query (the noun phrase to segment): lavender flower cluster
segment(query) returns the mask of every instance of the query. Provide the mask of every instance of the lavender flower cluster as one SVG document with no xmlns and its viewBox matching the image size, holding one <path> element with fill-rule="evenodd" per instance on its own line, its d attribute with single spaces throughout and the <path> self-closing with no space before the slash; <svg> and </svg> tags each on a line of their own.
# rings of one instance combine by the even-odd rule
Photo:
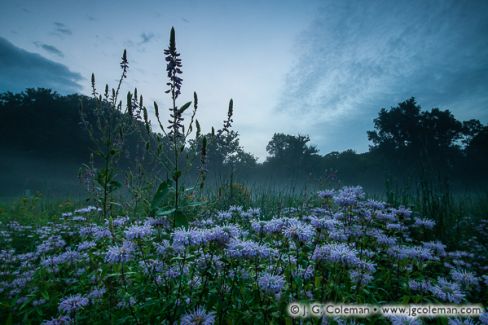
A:
<svg viewBox="0 0 488 325">
<path fill-rule="evenodd" d="M 405 301 L 451 303 L 479 303 L 488 299 L 488 280 L 486 260 L 469 252 L 450 252 L 444 244 L 432 238 L 426 239 L 426 231 L 435 228 L 435 222 L 404 207 L 394 208 L 382 202 L 365 199 L 365 194 L 361 187 L 346 187 L 338 191 L 330 190 L 318 192 L 316 204 L 304 210 L 286 209 L 278 216 L 264 216 L 259 209 L 245 209 L 234 205 L 225 211 L 214 211 L 211 217 L 197 218 L 187 227 L 171 229 L 167 221 L 158 219 L 132 220 L 128 217 L 119 217 L 101 224 L 90 219 L 90 213 L 98 211 L 94 206 L 63 213 L 59 220 L 40 227 L 15 223 L 0 224 L 0 323 L 8 318 L 29 319 L 32 323 L 67 324 L 77 322 L 105 322 L 154 323 L 163 321 L 185 324 L 211 324 L 228 320 L 235 322 L 253 322 L 256 314 L 269 315 L 259 321 L 280 323 L 287 314 L 281 307 L 292 301 L 328 301 L 355 297 L 364 301 Z M 30 249 L 20 250 L 15 238 L 31 238 Z M 385 321 L 395 324 L 403 323 L 404 319 L 392 318 Z M 486 314 L 472 323 L 486 321 Z M 422 320 L 416 319 L 412 323 L 421 324 Z"/>
</svg>

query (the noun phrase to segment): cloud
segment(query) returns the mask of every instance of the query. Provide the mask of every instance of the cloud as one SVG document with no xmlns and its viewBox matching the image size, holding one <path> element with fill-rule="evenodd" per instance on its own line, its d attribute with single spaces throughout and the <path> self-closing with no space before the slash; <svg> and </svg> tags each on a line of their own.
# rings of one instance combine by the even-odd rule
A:
<svg viewBox="0 0 488 325">
<path fill-rule="evenodd" d="M 72 72 L 65 66 L 59 63 L 49 60 L 38 54 L 29 52 L 14 45 L 4 38 L 0 37 L 0 91 L 8 91 L 17 92 L 25 90 L 27 88 L 39 87 L 50 88 L 60 93 L 65 94 L 77 92 L 82 88 L 79 83 L 83 78 L 79 73 Z"/>
<path fill-rule="evenodd" d="M 64 53 L 54 46 L 48 44 L 44 44 L 39 42 L 34 42 L 34 43 L 37 47 L 41 48 L 50 53 L 60 57 L 64 57 Z"/>
<path fill-rule="evenodd" d="M 149 42 L 155 37 L 154 33 L 142 33 L 141 36 L 141 41 L 139 42 L 140 46 L 141 44 L 145 44 Z"/>
<path fill-rule="evenodd" d="M 319 146 L 328 150 L 351 147 L 360 151 L 367 150 L 366 131 L 373 127 L 372 122 L 381 107 L 390 107 L 414 95 L 425 110 L 436 107 L 452 110 L 459 119 L 478 118 L 488 122 L 488 60 L 488 40 L 485 36 L 488 32 L 488 2 L 435 1 L 364 1 L 327 1 L 318 13 L 316 18 L 302 34 L 296 44 L 296 63 L 288 73 L 276 112 L 289 115 L 292 120 L 299 120 L 310 132 L 312 140 L 319 139 Z"/>
<path fill-rule="evenodd" d="M 72 31 L 64 24 L 59 22 L 54 22 L 55 28 L 55 34 L 62 35 L 72 35 Z"/>
</svg>

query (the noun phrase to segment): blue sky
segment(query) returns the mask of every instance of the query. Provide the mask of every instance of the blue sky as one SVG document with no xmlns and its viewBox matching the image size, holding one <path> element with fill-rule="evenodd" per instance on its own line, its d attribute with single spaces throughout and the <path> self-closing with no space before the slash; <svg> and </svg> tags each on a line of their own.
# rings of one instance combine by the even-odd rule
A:
<svg viewBox="0 0 488 325">
<path fill-rule="evenodd" d="M 212 126 L 219 127 L 225 117 L 228 100 L 233 97 L 235 105 L 235 126 L 241 135 L 241 142 L 247 150 L 263 159 L 266 155 L 265 147 L 274 132 L 309 134 L 322 153 L 350 148 L 360 152 L 368 149 L 366 131 L 372 129 L 374 118 L 381 107 L 389 107 L 414 95 L 425 110 L 435 107 L 452 110 L 458 119 L 478 118 L 485 124 L 488 120 L 488 1 L 372 1 L 297 1 L 76 1 L 6 1 L 0 13 L 0 90 L 18 91 L 28 87 L 50 87 L 61 93 L 81 92 L 89 95 L 89 77 L 94 71 L 100 89 L 106 82 L 113 86 L 119 74 L 118 65 L 123 48 L 127 48 L 130 68 L 125 90 L 137 87 L 148 103 L 156 100 L 162 108 L 170 103 L 164 92 L 163 48 L 167 46 L 169 30 L 174 25 L 177 35 L 177 47 L 182 54 L 184 77 L 182 100 L 191 99 L 194 90 L 199 94 L 200 109 L 199 118 L 205 131 Z"/>
</svg>

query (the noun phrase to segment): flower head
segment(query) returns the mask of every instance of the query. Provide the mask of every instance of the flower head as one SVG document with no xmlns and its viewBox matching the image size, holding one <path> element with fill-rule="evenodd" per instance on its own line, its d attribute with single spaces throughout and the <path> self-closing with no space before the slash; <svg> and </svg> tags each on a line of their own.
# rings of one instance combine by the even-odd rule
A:
<svg viewBox="0 0 488 325">
<path fill-rule="evenodd" d="M 215 320 L 215 314 L 216 313 L 212 312 L 207 313 L 203 308 L 204 307 L 199 307 L 192 312 L 185 314 L 181 319 L 181 325 L 209 325 L 214 324 Z"/>
<path fill-rule="evenodd" d="M 84 308 L 88 305 L 89 301 L 87 298 L 79 294 L 75 295 L 74 295 L 63 298 L 60 302 L 58 306 L 58 310 L 61 312 L 68 313 L 72 313 Z"/>
</svg>

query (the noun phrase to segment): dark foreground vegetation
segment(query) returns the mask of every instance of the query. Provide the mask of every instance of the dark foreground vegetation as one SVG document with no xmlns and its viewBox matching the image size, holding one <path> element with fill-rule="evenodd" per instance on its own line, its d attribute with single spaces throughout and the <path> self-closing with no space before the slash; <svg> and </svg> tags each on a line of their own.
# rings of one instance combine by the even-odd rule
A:
<svg viewBox="0 0 488 325">
<path fill-rule="evenodd" d="M 447 110 L 434 109 L 424 112 L 412 97 L 390 109 L 381 109 L 368 136 L 372 144 L 368 153 L 334 152 L 321 156 L 306 135 L 275 134 L 266 147 L 269 157 L 261 164 L 239 144 L 239 135 L 233 128 L 234 103 L 231 98 L 223 126 L 203 132 L 198 121 L 198 97 L 195 92 L 191 101 L 181 104 L 182 64 L 173 29 L 165 54 L 169 108 L 161 109 L 153 102 L 154 124 L 139 90 L 130 91 L 121 101 L 120 86 L 127 77 L 129 62 L 125 50 L 121 58 L 121 75 L 117 86 L 99 89 L 94 74 L 91 79 L 92 97 L 77 95 L 61 96 L 48 89 L 29 89 L 20 94 L 5 93 L 0 96 L 0 173 L 4 202 L 0 207 L 0 322 L 21 324 L 125 323 L 129 324 L 296 323 L 287 312 L 289 302 L 328 302 L 358 304 L 486 303 L 488 299 L 487 195 L 488 127 L 475 120 L 460 122 Z M 458 324 L 463 320 L 454 317 L 433 320 L 375 315 L 358 320 L 321 317 L 307 319 L 312 323 L 368 323 L 419 324 L 430 321 Z M 487 323 L 486 314 L 467 321 Z M 51 192 L 48 200 L 37 191 Z M 363 184 L 369 195 L 361 187 L 349 185 Z"/>
</svg>

